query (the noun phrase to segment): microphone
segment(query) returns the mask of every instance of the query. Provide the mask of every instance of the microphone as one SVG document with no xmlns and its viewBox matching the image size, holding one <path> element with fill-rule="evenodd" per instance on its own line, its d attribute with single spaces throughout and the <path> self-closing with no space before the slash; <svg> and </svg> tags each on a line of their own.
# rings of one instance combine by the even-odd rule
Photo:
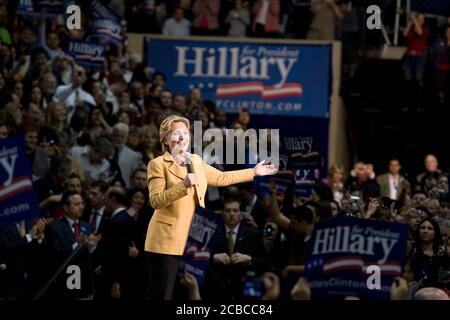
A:
<svg viewBox="0 0 450 320">
<path fill-rule="evenodd" d="M 191 154 L 185 153 L 184 162 L 186 166 L 188 174 L 191 173 L 193 173 L 192 165 L 190 155 Z"/>
</svg>

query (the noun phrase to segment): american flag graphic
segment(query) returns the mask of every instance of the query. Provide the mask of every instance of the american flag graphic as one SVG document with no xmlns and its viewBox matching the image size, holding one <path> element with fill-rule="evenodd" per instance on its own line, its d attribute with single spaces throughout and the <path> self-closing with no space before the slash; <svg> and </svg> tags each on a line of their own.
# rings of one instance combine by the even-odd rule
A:
<svg viewBox="0 0 450 320">
<path fill-rule="evenodd" d="M 208 261 L 210 257 L 210 253 L 207 248 L 205 248 L 198 250 L 197 246 L 193 245 L 192 245 L 186 249 L 186 256 L 188 256 L 192 257 L 194 261 Z"/>
<path fill-rule="evenodd" d="M 27 190 L 31 190 L 32 188 L 32 182 L 30 178 L 26 176 L 22 176 L 12 180 L 11 184 L 7 185 L 8 186 L 2 185 L 0 185 L 0 202 L 1 202 L 15 195 Z"/>
<path fill-rule="evenodd" d="M 303 89 L 302 85 L 294 83 L 286 84 L 279 86 L 265 86 L 260 82 L 244 82 L 246 83 L 226 84 L 218 84 L 216 92 L 216 97 L 221 98 L 236 96 L 248 95 L 257 94 L 261 95 L 262 99 L 277 99 L 286 97 L 297 96 L 301 96 L 303 93 Z"/>
<path fill-rule="evenodd" d="M 118 41 L 122 41 L 122 36 L 119 34 L 115 33 L 109 29 L 101 28 L 96 31 L 98 34 L 110 36 L 112 38 Z"/>
<path fill-rule="evenodd" d="M 358 256 L 347 256 L 333 259 L 325 260 L 325 261 L 321 258 L 317 258 L 313 259 L 306 265 L 306 269 L 310 271 L 318 271 L 322 270 L 323 274 L 328 274 L 333 273 L 338 271 L 353 270 L 358 271 L 364 274 L 367 274 L 367 266 L 374 265 L 380 267 L 381 273 L 383 275 L 401 276 L 402 270 L 400 263 L 395 261 L 387 261 L 382 264 L 378 262 L 374 261 L 375 262 L 364 261 L 362 257 Z"/>
</svg>

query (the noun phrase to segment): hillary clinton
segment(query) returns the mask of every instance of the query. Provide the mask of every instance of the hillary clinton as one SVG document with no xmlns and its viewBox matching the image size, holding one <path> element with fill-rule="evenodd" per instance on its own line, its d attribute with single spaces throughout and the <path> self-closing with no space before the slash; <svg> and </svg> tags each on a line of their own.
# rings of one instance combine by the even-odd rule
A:
<svg viewBox="0 0 450 320">
<path fill-rule="evenodd" d="M 199 155 L 186 153 L 190 140 L 190 124 L 187 118 L 176 116 L 169 116 L 160 124 L 160 140 L 164 154 L 150 161 L 148 165 L 147 174 L 150 203 L 155 210 L 154 214 L 149 224 L 145 244 L 145 249 L 148 253 L 150 282 L 147 293 L 147 299 L 171 299 L 178 268 L 185 247 L 196 204 L 205 207 L 204 198 L 208 185 L 220 187 L 253 180 L 254 176 L 260 176 L 273 174 L 277 171 L 273 165 L 265 165 L 263 160 L 251 169 L 222 172 L 205 163 Z M 192 173 L 188 173 L 187 166 L 191 162 Z"/>
</svg>

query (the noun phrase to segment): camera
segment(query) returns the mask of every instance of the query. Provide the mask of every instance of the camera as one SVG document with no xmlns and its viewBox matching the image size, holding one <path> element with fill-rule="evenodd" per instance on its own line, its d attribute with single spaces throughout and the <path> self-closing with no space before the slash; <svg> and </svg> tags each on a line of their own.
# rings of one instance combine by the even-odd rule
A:
<svg viewBox="0 0 450 320">
<path fill-rule="evenodd" d="M 243 288 L 242 294 L 245 299 L 255 300 L 259 299 L 263 296 L 265 292 L 265 288 L 261 277 L 257 277 L 255 272 L 252 271 L 248 271 L 246 275 L 242 280 Z"/>
<path fill-rule="evenodd" d="M 271 225 L 267 225 L 266 227 L 265 225 L 264 232 L 268 235 L 272 235 L 273 231 L 273 227 Z"/>
</svg>

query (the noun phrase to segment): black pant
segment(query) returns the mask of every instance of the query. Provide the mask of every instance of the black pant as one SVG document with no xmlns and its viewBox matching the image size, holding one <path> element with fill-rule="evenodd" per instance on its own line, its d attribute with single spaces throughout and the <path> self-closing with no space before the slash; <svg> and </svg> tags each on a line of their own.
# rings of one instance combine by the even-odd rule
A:
<svg viewBox="0 0 450 320">
<path fill-rule="evenodd" d="M 153 300 L 171 300 L 179 265 L 181 261 L 181 256 L 170 255 L 154 253 L 148 253 L 149 279 L 149 285 L 147 289 L 146 299 Z"/>
</svg>

